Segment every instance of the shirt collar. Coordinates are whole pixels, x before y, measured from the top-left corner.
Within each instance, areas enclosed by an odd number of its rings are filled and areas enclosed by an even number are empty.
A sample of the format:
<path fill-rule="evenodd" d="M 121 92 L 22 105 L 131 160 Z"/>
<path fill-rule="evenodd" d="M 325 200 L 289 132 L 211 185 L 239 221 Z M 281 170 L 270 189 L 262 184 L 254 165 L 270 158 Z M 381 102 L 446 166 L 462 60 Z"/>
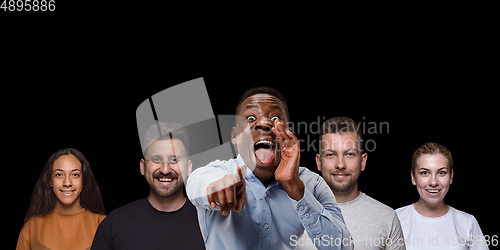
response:
<path fill-rule="evenodd" d="M 244 170 L 246 170 L 246 174 L 245 178 L 251 178 L 255 176 L 253 173 L 253 172 L 247 165 L 242 158 L 240 154 L 239 153 L 236 159 L 237 166 L 239 166 L 244 165 L 246 169 Z"/>

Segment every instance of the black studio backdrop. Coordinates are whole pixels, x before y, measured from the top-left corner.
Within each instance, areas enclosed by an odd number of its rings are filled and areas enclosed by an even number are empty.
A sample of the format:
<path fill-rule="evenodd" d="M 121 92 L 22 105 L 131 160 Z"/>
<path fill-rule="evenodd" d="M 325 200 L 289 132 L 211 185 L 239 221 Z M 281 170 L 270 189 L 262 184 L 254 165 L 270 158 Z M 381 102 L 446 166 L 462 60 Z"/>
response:
<path fill-rule="evenodd" d="M 16 174 L 10 175 L 16 182 L 19 176 L 20 185 L 9 191 L 10 200 L 16 203 L 12 212 L 14 220 L 12 240 L 16 239 L 22 227 L 24 216 L 28 208 L 32 191 L 44 165 L 51 154 L 61 148 L 74 147 L 81 151 L 87 158 L 99 185 L 107 213 L 119 207 L 148 195 L 148 186 L 138 168 L 142 153 L 137 131 L 135 113 L 137 106 L 150 96 L 171 86 L 200 77 L 204 78 L 215 115 L 232 114 L 239 99 L 246 89 L 257 86 L 269 86 L 278 89 L 285 97 L 289 105 L 290 120 L 301 143 L 300 165 L 318 173 L 314 159 L 318 145 L 317 127 L 328 118 L 336 116 L 348 116 L 360 123 L 360 127 L 365 130 L 365 147 L 369 150 L 366 170 L 360 175 L 359 190 L 395 209 L 416 202 L 419 196 L 410 179 L 411 155 L 421 145 L 432 140 L 445 146 L 453 153 L 455 177 L 445 201 L 452 206 L 475 216 L 485 235 L 498 234 L 490 218 L 494 211 L 492 198 L 497 196 L 497 188 L 493 185 L 494 169 L 492 154 L 487 138 L 491 129 L 481 130 L 482 117 L 487 107 L 471 97 L 470 89 L 461 90 L 448 84 L 442 86 L 426 77 L 411 77 L 403 79 L 402 74 L 396 75 L 387 72 L 373 73 L 346 74 L 341 77 L 312 74 L 275 74 L 257 75 L 252 72 L 240 75 L 223 73 L 199 74 L 193 73 L 149 76 L 145 74 L 118 76 L 106 74 L 98 79 L 84 77 L 76 79 L 70 84 L 61 78 L 54 81 L 64 83 L 39 85 L 23 91 L 22 102 L 17 102 L 11 118 L 13 157 L 7 157 L 9 163 L 4 165 L 5 169 L 11 169 Z M 450 80 L 464 80 L 465 76 L 457 72 L 447 72 L 455 77 Z"/>

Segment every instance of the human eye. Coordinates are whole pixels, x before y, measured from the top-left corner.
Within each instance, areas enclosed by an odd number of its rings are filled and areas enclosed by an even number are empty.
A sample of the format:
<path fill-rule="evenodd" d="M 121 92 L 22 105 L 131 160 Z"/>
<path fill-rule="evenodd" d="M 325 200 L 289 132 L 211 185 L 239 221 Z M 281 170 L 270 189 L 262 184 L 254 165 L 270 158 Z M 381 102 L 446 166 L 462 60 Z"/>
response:
<path fill-rule="evenodd" d="M 251 122 L 256 120 L 256 117 L 254 115 L 250 115 L 246 117 L 247 120 Z"/>
<path fill-rule="evenodd" d="M 445 171 L 441 171 L 437 173 L 442 176 L 443 176 L 447 174 L 447 172 Z"/>
<path fill-rule="evenodd" d="M 74 177 L 78 177 L 76 178 L 80 177 L 80 174 L 78 173 L 73 173 L 72 176 Z"/>
<path fill-rule="evenodd" d="M 174 164 L 178 163 L 178 161 L 176 157 L 171 157 L 173 158 L 170 158 L 169 162 Z"/>
<path fill-rule="evenodd" d="M 274 116 L 271 116 L 270 120 L 274 122 L 277 121 L 281 120 L 280 119 L 280 117 L 276 115 L 272 115 Z"/>
<path fill-rule="evenodd" d="M 160 163 L 163 161 L 161 159 L 157 157 L 154 157 L 150 159 L 151 162 L 156 163 Z"/>
<path fill-rule="evenodd" d="M 427 171 L 421 171 L 420 174 L 425 176 L 429 174 L 428 173 Z"/>
<path fill-rule="evenodd" d="M 346 156 L 349 157 L 354 157 L 355 156 L 354 153 L 347 153 Z"/>
<path fill-rule="evenodd" d="M 62 173 L 57 173 L 56 172 L 55 177 L 62 177 L 63 176 Z"/>

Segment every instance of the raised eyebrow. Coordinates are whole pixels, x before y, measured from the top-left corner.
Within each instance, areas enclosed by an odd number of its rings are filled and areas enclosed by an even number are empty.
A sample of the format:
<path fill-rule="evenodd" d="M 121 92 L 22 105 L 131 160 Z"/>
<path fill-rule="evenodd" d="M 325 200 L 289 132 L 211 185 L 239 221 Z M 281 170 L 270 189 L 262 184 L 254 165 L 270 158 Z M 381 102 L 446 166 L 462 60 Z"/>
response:
<path fill-rule="evenodd" d="M 448 168 L 446 167 L 442 167 L 437 170 L 437 171 L 448 170 Z"/>
<path fill-rule="evenodd" d="M 252 104 L 248 104 L 247 106 L 246 104 L 245 110 L 253 108 L 257 108 L 260 106 Z"/>
<path fill-rule="evenodd" d="M 280 105 L 274 104 L 270 106 L 272 107 L 271 108 L 282 110 L 282 107 Z"/>

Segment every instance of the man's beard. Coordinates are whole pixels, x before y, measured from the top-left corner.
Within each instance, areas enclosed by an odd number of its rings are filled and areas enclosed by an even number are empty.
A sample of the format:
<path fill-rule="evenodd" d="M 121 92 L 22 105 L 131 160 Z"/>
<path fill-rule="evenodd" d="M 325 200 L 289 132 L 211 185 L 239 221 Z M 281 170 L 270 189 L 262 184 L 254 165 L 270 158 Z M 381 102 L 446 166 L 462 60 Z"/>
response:
<path fill-rule="evenodd" d="M 358 182 L 349 177 L 349 179 L 347 183 L 340 184 L 332 183 L 332 185 L 329 184 L 330 187 L 333 192 L 339 194 L 341 194 L 348 193 L 354 186 Z"/>
<path fill-rule="evenodd" d="M 161 198 L 168 198 L 172 197 L 178 193 L 183 191 L 184 184 L 182 180 L 183 179 L 176 178 L 175 181 L 176 181 L 175 185 L 164 188 L 157 185 L 156 186 L 155 179 L 156 175 L 152 177 L 146 178 L 152 192 L 157 196 Z M 168 174 L 166 177 L 168 178 Z"/>
<path fill-rule="evenodd" d="M 350 192 L 356 185 L 359 179 L 360 173 L 358 172 L 351 172 L 339 171 L 335 171 L 328 174 L 349 174 L 348 179 L 346 180 L 347 182 L 339 184 L 332 181 L 331 185 L 329 182 L 328 184 L 333 192 L 337 194 L 346 194 Z M 336 177 L 331 177 L 332 179 Z"/>

